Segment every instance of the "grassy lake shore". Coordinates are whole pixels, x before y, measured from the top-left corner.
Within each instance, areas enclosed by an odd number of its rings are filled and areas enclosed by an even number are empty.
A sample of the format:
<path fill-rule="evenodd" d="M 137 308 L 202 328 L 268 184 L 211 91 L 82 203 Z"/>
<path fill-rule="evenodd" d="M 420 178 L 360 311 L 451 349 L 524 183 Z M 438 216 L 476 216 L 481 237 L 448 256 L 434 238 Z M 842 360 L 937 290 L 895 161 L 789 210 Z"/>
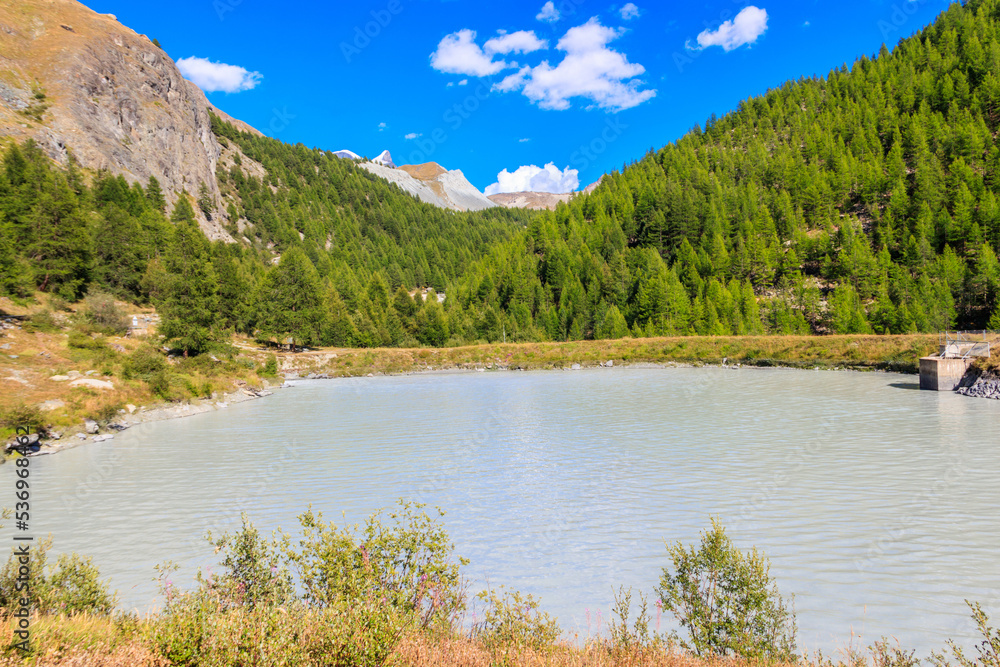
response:
<path fill-rule="evenodd" d="M 592 367 L 611 362 L 615 365 L 655 364 L 776 366 L 798 368 L 877 370 L 906 373 L 918 373 L 919 358 L 937 350 L 937 335 L 920 334 L 900 336 L 790 336 L 650 338 L 544 343 L 491 344 L 452 348 L 384 349 L 346 349 L 322 350 L 280 355 L 281 370 L 286 372 L 326 374 L 335 377 L 445 370 L 500 369 L 536 370 L 569 369 L 575 364 Z"/>
<path fill-rule="evenodd" d="M 88 418 L 100 423 L 104 434 L 109 423 L 135 424 L 190 415 L 223 407 L 230 402 L 254 398 L 281 383 L 281 377 L 317 376 L 334 378 L 449 371 L 546 370 L 605 366 L 668 365 L 714 365 L 834 369 L 918 373 L 920 357 L 937 351 L 938 336 L 930 334 L 887 336 L 860 335 L 828 336 L 680 337 L 537 343 L 486 344 L 449 348 L 323 349 L 293 352 L 262 346 L 247 338 L 236 337 L 215 356 L 136 361 L 158 348 L 156 338 L 128 338 L 95 334 L 83 338 L 66 327 L 43 331 L 27 327 L 7 331 L 3 340 L 7 346 L 0 358 L 0 381 L 3 387 L 0 414 L 8 415 L 24 407 L 37 412 L 48 431 L 62 433 L 56 449 L 65 448 Z M 1000 351 L 982 367 L 1000 367 Z M 9 423 L 0 435 L 6 441 L 14 434 Z M 155 365 L 159 370 L 143 367 L 142 363 Z"/>

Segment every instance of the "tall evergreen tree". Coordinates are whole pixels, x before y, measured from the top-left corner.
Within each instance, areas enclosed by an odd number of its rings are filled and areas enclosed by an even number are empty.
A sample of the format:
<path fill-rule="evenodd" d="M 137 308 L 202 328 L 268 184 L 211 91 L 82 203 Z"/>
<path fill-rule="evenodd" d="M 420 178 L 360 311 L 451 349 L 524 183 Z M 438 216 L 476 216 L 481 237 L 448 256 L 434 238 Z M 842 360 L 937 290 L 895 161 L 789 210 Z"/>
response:
<path fill-rule="evenodd" d="M 312 344 L 319 339 L 323 329 L 324 311 L 319 279 L 315 269 L 305 254 L 299 248 L 292 248 L 285 253 L 276 267 L 268 271 L 261 282 L 257 301 L 260 309 L 259 325 L 263 335 L 276 337 L 281 342 L 289 338 L 293 349 L 298 345 Z"/>
<path fill-rule="evenodd" d="M 162 321 L 160 332 L 186 355 L 205 351 L 218 336 L 223 325 L 218 314 L 218 282 L 211 260 L 208 242 L 195 223 L 193 210 L 187 197 L 183 195 L 178 198 L 172 217 L 176 227 L 168 249 L 164 257 L 164 267 L 166 284 L 157 305 Z"/>

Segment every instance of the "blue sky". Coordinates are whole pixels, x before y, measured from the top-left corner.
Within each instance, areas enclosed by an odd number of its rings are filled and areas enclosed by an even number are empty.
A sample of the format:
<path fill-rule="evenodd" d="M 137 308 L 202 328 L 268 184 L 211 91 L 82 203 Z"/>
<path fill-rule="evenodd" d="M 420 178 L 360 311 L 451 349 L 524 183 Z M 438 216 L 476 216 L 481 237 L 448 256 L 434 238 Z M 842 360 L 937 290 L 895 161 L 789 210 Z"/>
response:
<path fill-rule="evenodd" d="M 680 136 L 713 113 L 723 115 L 744 99 L 798 77 L 819 75 L 921 29 L 949 5 L 945 0 L 848 0 L 832 2 L 778 0 L 681 2 L 578 0 L 487 2 L 472 0 L 370 0 L 347 3 L 304 0 L 173 0 L 169 3 L 126 0 L 84 0 L 96 11 L 115 14 L 123 24 L 159 40 L 172 59 L 183 60 L 189 76 L 219 90 L 207 94 L 216 106 L 276 138 L 331 150 L 349 149 L 371 158 L 388 148 L 397 164 L 432 161 L 463 172 L 480 190 L 565 189 L 584 186 Z"/>

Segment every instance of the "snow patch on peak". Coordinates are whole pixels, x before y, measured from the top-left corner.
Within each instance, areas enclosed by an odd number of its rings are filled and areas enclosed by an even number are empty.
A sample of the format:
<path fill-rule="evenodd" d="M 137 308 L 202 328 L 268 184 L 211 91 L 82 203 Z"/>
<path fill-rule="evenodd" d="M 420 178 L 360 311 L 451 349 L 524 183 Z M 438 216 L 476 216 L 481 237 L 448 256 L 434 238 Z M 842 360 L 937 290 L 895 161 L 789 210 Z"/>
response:
<path fill-rule="evenodd" d="M 339 158 L 346 159 L 356 160 L 360 160 L 362 157 L 350 150 L 341 150 L 333 153 L 333 155 Z"/>
<path fill-rule="evenodd" d="M 396 166 L 392 159 L 390 152 L 388 150 L 384 150 L 379 156 L 372 160 L 374 163 L 379 164 L 391 168 L 396 168 Z"/>

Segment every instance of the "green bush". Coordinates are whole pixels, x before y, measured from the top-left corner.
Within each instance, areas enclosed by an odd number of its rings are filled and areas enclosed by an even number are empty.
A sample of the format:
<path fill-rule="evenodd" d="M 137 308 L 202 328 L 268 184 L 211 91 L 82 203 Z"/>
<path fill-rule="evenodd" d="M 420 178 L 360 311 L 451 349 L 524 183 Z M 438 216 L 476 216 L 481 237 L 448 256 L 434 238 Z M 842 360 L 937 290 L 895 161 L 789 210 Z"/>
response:
<path fill-rule="evenodd" d="M 92 416 L 93 419 L 100 422 L 108 422 L 114 420 L 118 415 L 123 406 L 119 403 L 107 404 L 98 409 Z"/>
<path fill-rule="evenodd" d="M 46 309 L 30 315 L 24 323 L 23 327 L 25 331 L 32 332 L 52 333 L 57 331 L 61 328 L 56 321 L 53 314 L 50 310 Z"/>
<path fill-rule="evenodd" d="M 267 359 L 260 374 L 265 377 L 276 377 L 278 373 L 278 361 L 276 355 L 272 354 Z"/>
<path fill-rule="evenodd" d="M 614 618 L 609 619 L 608 629 L 610 634 L 604 644 L 616 664 L 630 664 L 637 663 L 642 653 L 648 649 L 662 647 L 662 639 L 654 635 L 649 629 L 650 617 L 646 598 L 640 593 L 639 598 L 639 612 L 635 619 L 631 620 L 632 590 L 621 587 L 615 595 Z"/>
<path fill-rule="evenodd" d="M 60 296 L 52 293 L 49 297 L 48 302 L 49 308 L 55 311 L 70 312 L 71 310 L 68 302 Z"/>
<path fill-rule="evenodd" d="M 363 527 L 339 527 L 323 521 L 322 515 L 309 510 L 298 517 L 303 534 L 296 546 L 286 535 L 282 548 L 289 563 L 298 575 L 306 602 L 315 607 L 339 606 L 345 603 L 369 607 L 383 622 L 415 625 L 422 628 L 437 627 L 451 628 L 465 606 L 464 592 L 460 584 L 459 566 L 467 561 L 453 556 L 453 547 L 439 519 L 444 514 L 439 509 L 436 517 L 430 517 L 420 504 L 400 502 L 399 509 L 384 516 L 381 512 L 370 516 Z"/>
<path fill-rule="evenodd" d="M 84 613 L 93 614 L 110 614 L 114 610 L 118 597 L 108 591 L 107 583 L 100 580 L 99 571 L 90 558 L 73 553 L 60 555 L 55 569 L 48 578 L 46 594 L 42 606 L 45 613 L 73 615 Z"/>
<path fill-rule="evenodd" d="M 151 376 L 147 382 L 149 387 L 153 394 L 165 400 L 171 400 L 172 396 L 169 376 L 166 369 L 162 369 Z"/>
<path fill-rule="evenodd" d="M 294 594 L 291 576 L 287 568 L 281 565 L 281 554 L 274 542 L 263 539 L 246 514 L 242 514 L 242 528 L 233 534 L 224 534 L 216 539 L 210 533 L 207 538 L 217 551 L 224 554 L 221 564 L 225 571 L 221 576 L 206 580 L 207 586 L 216 593 L 225 607 L 257 607 L 263 605 L 281 605 L 290 601 Z"/>
<path fill-rule="evenodd" d="M 146 641 L 173 665 L 192 666 L 209 663 L 203 660 L 211 637 L 213 619 L 219 614 L 220 608 L 216 599 L 208 592 L 202 589 L 186 594 L 173 585 L 169 577 L 175 566 L 158 566 L 160 577 L 160 588 L 165 604 L 163 611 L 145 628 Z"/>
<path fill-rule="evenodd" d="M 122 374 L 123 379 L 139 379 L 149 382 L 158 374 L 166 369 L 167 363 L 163 356 L 157 349 L 150 345 L 143 345 L 131 353 L 126 359 L 123 365 Z"/>
<path fill-rule="evenodd" d="M 473 627 L 473 636 L 491 650 L 518 647 L 526 647 L 538 650 L 552 646 L 559 634 L 558 623 L 546 613 L 539 610 L 538 601 L 530 595 L 523 594 L 518 591 L 506 592 L 502 587 L 498 590 L 491 589 L 481 592 L 478 596 L 485 604 L 483 620 Z"/>
<path fill-rule="evenodd" d="M 893 646 L 888 639 L 884 637 L 880 640 L 875 642 L 869 649 L 872 659 L 873 667 L 917 667 L 921 661 L 915 657 L 915 650 L 906 651 L 897 644 Z M 862 656 L 858 662 L 868 663 Z"/>
<path fill-rule="evenodd" d="M 84 299 L 85 315 L 87 320 L 100 330 L 110 335 L 124 335 L 129 329 L 130 321 L 127 315 L 118 305 L 112 295 L 102 292 L 92 292 Z"/>
<path fill-rule="evenodd" d="M 51 540 L 44 540 L 33 547 L 28 566 L 31 585 L 27 592 L 16 590 L 21 565 L 13 551 L 0 573 L 0 609 L 11 611 L 18 607 L 21 599 L 27 595 L 30 608 L 42 614 L 61 615 L 93 614 L 106 615 L 112 613 L 117 603 L 117 595 L 109 591 L 107 582 L 101 581 L 99 571 L 90 558 L 74 554 L 61 554 L 53 568 L 47 561 L 47 553 L 51 545 Z"/>
<path fill-rule="evenodd" d="M 687 637 L 680 642 L 682 646 L 699 656 L 737 656 L 748 660 L 771 661 L 788 661 L 794 659 L 796 650 L 794 614 L 786 605 L 771 577 L 767 558 L 755 549 L 747 554 L 740 552 L 734 545 L 719 522 L 712 518 L 711 529 L 703 533 L 700 548 L 686 547 L 679 543 L 667 549 L 673 563 L 673 571 L 664 567 L 658 592 L 664 609 L 674 613 Z"/>
<path fill-rule="evenodd" d="M 185 389 L 190 396 L 196 397 L 200 395 L 200 391 L 199 388 L 192 379 L 186 376 L 181 376 L 182 381 Z"/>
<path fill-rule="evenodd" d="M 107 346 L 106 340 L 102 337 L 92 337 L 80 331 L 75 330 L 69 333 L 67 344 L 71 348 L 95 351 L 105 350 Z"/>
<path fill-rule="evenodd" d="M 35 406 L 29 406 L 23 403 L 19 403 L 0 414 L 0 423 L 5 427 L 13 430 L 22 427 L 27 428 L 29 433 L 40 432 L 44 431 L 44 423 L 42 414 L 39 408 Z"/>
<path fill-rule="evenodd" d="M 464 561 L 452 557 L 452 546 L 437 517 L 429 517 L 419 505 L 402 503 L 398 512 L 372 515 L 362 527 L 338 528 L 310 510 L 299 517 L 303 535 L 295 540 L 283 534 L 277 539 L 264 539 L 244 515 L 242 526 L 237 532 L 207 539 L 223 555 L 220 575 L 200 578 L 198 589 L 188 593 L 179 591 L 168 578 L 174 567 L 160 567 L 165 608 L 147 627 L 147 642 L 172 664 L 208 666 L 240 664 L 350 665 L 381 666 L 391 657 L 403 632 L 412 629 L 454 630 L 465 603 L 457 569 Z"/>
<path fill-rule="evenodd" d="M 956 663 L 961 667 L 1000 667 L 1000 631 L 990 625 L 988 616 L 982 609 L 980 603 L 975 603 L 965 600 L 972 613 L 972 617 L 983 639 L 976 646 L 977 657 L 969 657 L 952 639 L 947 642 Z M 930 661 L 939 667 L 944 667 L 951 664 L 945 655 L 932 653 Z M 910 667 L 908 664 L 902 667 Z"/>

